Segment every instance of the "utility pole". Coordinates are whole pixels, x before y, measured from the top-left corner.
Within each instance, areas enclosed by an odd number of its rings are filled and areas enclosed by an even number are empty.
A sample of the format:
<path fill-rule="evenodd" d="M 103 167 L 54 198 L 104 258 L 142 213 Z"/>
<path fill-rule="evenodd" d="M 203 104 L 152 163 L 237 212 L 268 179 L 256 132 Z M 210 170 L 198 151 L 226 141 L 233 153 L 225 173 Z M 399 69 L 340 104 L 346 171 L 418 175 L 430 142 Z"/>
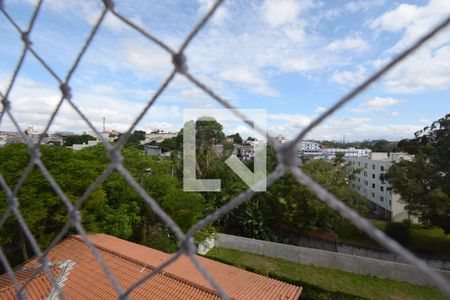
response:
<path fill-rule="evenodd" d="M 103 119 L 103 132 L 105 132 L 105 122 L 106 118 L 105 117 L 101 118 Z"/>

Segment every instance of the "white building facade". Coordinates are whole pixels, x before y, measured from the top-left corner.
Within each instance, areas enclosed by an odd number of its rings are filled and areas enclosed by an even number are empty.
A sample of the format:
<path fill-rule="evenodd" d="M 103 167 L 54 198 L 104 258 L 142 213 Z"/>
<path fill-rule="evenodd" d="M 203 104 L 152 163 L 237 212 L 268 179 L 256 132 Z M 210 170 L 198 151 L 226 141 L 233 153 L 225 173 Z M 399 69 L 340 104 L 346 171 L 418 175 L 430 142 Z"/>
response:
<path fill-rule="evenodd" d="M 390 186 L 387 182 L 380 179 L 381 174 L 386 174 L 392 164 L 403 159 L 407 160 L 411 160 L 414 156 L 404 153 L 388 153 L 372 152 L 369 156 L 363 157 L 350 156 L 346 159 L 350 162 L 353 169 L 361 170 L 349 184 L 352 189 L 368 199 L 369 209 L 374 213 L 390 221 L 399 222 L 409 218 L 405 209 L 405 205 L 399 201 L 401 200 L 399 195 L 394 193 L 389 190 Z"/>
<path fill-rule="evenodd" d="M 369 157 L 372 152 L 372 150 L 367 148 L 361 149 L 354 148 L 350 147 L 352 148 L 329 148 L 323 149 L 324 158 L 328 159 L 332 159 L 336 157 L 336 153 L 343 153 L 345 158 L 346 157 Z"/>
<path fill-rule="evenodd" d="M 302 158 L 313 159 L 320 159 L 324 158 L 323 150 L 321 145 L 317 142 L 311 141 L 301 141 L 298 146 L 297 151 L 298 155 Z"/>

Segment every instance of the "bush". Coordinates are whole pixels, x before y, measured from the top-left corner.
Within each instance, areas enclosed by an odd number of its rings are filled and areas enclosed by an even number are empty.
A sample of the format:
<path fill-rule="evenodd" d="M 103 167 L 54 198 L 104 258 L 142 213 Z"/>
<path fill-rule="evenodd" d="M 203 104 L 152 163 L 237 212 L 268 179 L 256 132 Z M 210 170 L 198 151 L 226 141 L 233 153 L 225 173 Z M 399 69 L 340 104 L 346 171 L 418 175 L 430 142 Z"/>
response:
<path fill-rule="evenodd" d="M 400 223 L 390 222 L 392 223 L 388 223 L 385 229 L 385 233 L 392 238 L 399 242 L 399 243 L 403 245 L 407 245 L 409 243 L 410 239 L 410 231 L 409 224 L 405 223 Z"/>

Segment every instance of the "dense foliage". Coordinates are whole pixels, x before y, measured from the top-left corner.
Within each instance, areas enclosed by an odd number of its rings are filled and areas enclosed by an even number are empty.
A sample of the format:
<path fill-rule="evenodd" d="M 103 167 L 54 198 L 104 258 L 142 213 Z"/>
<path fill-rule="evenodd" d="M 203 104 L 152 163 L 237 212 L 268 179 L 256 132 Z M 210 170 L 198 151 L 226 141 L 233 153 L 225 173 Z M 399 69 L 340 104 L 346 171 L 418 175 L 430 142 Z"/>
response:
<path fill-rule="evenodd" d="M 419 217 L 422 222 L 443 228 L 446 234 L 450 234 L 450 113 L 445 116 L 431 125 L 416 133 L 414 139 L 400 141 L 398 145 L 401 149 L 415 155 L 415 158 L 411 161 L 404 160 L 393 165 L 389 170 L 387 177 L 395 192 L 399 194 L 406 203 L 406 208 L 410 215 Z"/>
<path fill-rule="evenodd" d="M 214 120 L 203 119 L 196 123 L 197 159 L 197 178 L 220 178 L 222 182 L 221 192 L 184 192 L 182 188 L 182 149 L 183 131 L 165 144 L 173 150 L 170 158 L 146 155 L 137 145 L 144 137 L 142 132 L 135 131 L 123 150 L 124 165 L 138 182 L 178 224 L 182 230 L 186 231 L 201 218 L 223 205 L 248 188 L 244 183 L 223 161 L 233 153 L 233 143 L 226 143 L 222 125 Z M 264 193 L 258 193 L 254 198 L 228 213 L 211 227 L 206 228 L 195 237 L 200 240 L 217 230 L 263 239 L 278 240 L 281 232 L 288 230 L 294 233 L 301 233 L 317 228 L 331 230 L 344 219 L 316 198 L 315 194 L 297 182 L 291 174 L 287 173 Z M 177 241 L 170 229 L 164 224 L 119 173 L 115 170 L 83 203 L 80 208 L 83 227 L 89 232 L 103 232 L 170 252 L 177 250 Z M 41 146 L 42 161 L 71 202 L 75 203 L 108 166 L 109 159 L 103 147 L 99 145 L 78 151 L 63 147 Z M 42 247 L 47 247 L 68 220 L 68 210 L 36 167 L 27 177 L 18 194 L 21 212 L 30 229 Z M 304 165 L 303 170 L 349 205 L 364 214 L 366 210 L 366 200 L 348 188 L 349 169 L 340 157 L 333 161 L 311 161 Z M 13 144 L 0 148 L 0 172 L 9 186 L 14 189 L 29 161 L 28 148 L 22 144 Z M 10 215 L 1 230 L 1 244 L 8 254 L 20 252 L 22 260 L 33 254 L 14 216 Z M 277 165 L 276 151 L 268 147 L 268 173 Z M 5 194 L 1 191 L 0 214 L 4 213 L 8 207 Z M 253 169 L 253 161 L 246 161 L 248 168 Z M 75 233 L 72 227 L 68 233 Z"/>
<path fill-rule="evenodd" d="M 88 134 L 82 134 L 80 135 L 71 135 L 64 137 L 64 145 L 67 146 L 71 146 L 74 144 L 87 144 L 88 142 L 89 141 L 96 140 L 96 138 Z"/>
<path fill-rule="evenodd" d="M 114 171 L 101 186 L 97 188 L 82 205 L 80 210 L 84 228 L 90 232 L 103 232 L 169 251 L 176 249 L 175 239 L 157 217 L 117 171 Z M 185 231 L 189 228 L 205 213 L 206 207 L 203 196 L 197 193 L 183 193 L 180 181 L 173 176 L 173 163 L 169 160 L 163 160 L 158 157 L 146 156 L 142 151 L 130 146 L 122 151 L 125 166 L 150 195 L 158 199 L 160 204 Z M 75 203 L 105 169 L 109 160 L 102 146 L 89 147 L 77 152 L 67 148 L 42 146 L 41 149 L 43 162 L 58 184 L 71 202 Z M 50 185 L 35 167 L 26 179 L 18 194 L 20 205 L 20 211 L 29 227 L 41 246 L 46 247 L 68 220 L 66 207 L 57 196 Z M 0 172 L 11 189 L 16 185 L 29 160 L 27 148 L 22 144 L 12 144 L 0 149 Z M 25 258 L 31 254 L 15 218 L 11 215 L 1 229 L 1 245 L 7 249 L 15 249 L 20 247 Z M 8 207 L 3 190 L 0 205 L 0 213 L 3 214 Z M 163 240 L 159 246 L 148 236 L 164 236 Z"/>

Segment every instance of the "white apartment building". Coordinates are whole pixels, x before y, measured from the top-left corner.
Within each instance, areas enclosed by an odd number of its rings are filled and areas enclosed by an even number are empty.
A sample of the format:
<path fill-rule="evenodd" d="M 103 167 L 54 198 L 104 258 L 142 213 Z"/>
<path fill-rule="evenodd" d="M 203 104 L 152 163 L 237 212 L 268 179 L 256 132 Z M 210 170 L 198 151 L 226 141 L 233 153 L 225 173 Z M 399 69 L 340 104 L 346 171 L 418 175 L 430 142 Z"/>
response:
<path fill-rule="evenodd" d="M 353 169 L 361 169 L 360 173 L 356 174 L 355 179 L 349 182 L 350 187 L 369 200 L 368 203 L 370 210 L 388 220 L 398 222 L 409 218 L 404 206 L 400 201 L 400 196 L 388 190 L 389 184 L 385 181 L 380 180 L 380 175 L 385 174 L 393 163 L 403 159 L 407 160 L 411 160 L 414 156 L 403 153 L 389 153 L 373 152 L 367 157 L 360 157 L 350 156 L 346 158 L 350 162 Z"/>
<path fill-rule="evenodd" d="M 298 155 L 302 158 L 319 159 L 320 159 L 324 158 L 322 146 L 318 143 L 313 141 L 301 141 L 298 146 L 297 151 Z"/>
<path fill-rule="evenodd" d="M 336 157 L 336 153 L 344 153 L 344 157 L 368 157 L 372 153 L 372 149 L 363 148 L 365 149 L 359 149 L 351 147 L 352 148 L 329 148 L 323 149 L 323 153 L 325 158 L 330 160 Z"/>

